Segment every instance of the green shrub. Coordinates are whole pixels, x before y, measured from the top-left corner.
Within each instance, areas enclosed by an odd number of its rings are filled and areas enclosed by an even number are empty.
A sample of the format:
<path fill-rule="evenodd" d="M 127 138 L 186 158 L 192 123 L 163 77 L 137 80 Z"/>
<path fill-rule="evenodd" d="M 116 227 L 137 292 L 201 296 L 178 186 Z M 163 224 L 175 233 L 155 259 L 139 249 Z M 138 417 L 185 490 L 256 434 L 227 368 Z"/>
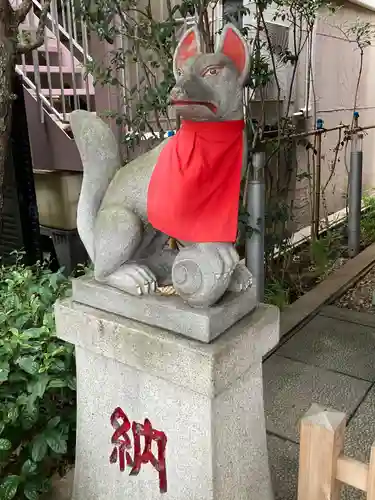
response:
<path fill-rule="evenodd" d="M 367 209 L 362 215 L 361 220 L 361 237 L 363 245 L 367 246 L 375 242 L 375 196 L 364 196 L 363 202 Z"/>
<path fill-rule="evenodd" d="M 265 291 L 264 295 L 265 299 L 265 303 L 276 305 L 281 310 L 285 309 L 286 306 L 290 303 L 289 288 L 288 284 L 283 282 L 273 279 L 266 282 L 265 287 Z"/>
<path fill-rule="evenodd" d="M 36 500 L 49 490 L 51 476 L 74 459 L 75 431 L 75 368 L 73 347 L 56 338 L 53 311 L 53 304 L 57 298 L 65 295 L 69 289 L 69 281 L 59 272 L 53 273 L 43 266 L 25 267 L 19 258 L 14 266 L 0 268 L 0 500 L 21 499 Z"/>

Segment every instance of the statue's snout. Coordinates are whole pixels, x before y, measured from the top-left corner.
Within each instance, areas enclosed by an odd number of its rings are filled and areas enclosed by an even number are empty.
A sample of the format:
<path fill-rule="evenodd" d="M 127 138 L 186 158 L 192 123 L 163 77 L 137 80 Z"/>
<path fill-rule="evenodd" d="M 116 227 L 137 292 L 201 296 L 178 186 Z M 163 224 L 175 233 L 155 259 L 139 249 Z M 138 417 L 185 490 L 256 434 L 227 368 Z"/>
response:
<path fill-rule="evenodd" d="M 184 88 L 180 85 L 176 85 L 172 90 L 170 94 L 170 98 L 172 102 L 177 101 L 185 100 L 189 97 L 188 96 Z"/>

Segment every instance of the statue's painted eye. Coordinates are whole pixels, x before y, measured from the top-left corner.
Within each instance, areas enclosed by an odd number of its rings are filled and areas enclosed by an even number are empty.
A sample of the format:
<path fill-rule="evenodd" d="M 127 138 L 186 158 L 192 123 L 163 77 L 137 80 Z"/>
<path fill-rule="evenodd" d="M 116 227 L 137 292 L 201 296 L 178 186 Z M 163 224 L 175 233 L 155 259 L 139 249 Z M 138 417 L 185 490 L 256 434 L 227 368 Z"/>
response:
<path fill-rule="evenodd" d="M 209 76 L 215 76 L 219 74 L 221 68 L 217 67 L 208 67 L 203 73 L 203 75 L 204 77 Z"/>
<path fill-rule="evenodd" d="M 177 68 L 177 74 L 179 77 L 183 76 L 183 70 L 181 68 Z"/>

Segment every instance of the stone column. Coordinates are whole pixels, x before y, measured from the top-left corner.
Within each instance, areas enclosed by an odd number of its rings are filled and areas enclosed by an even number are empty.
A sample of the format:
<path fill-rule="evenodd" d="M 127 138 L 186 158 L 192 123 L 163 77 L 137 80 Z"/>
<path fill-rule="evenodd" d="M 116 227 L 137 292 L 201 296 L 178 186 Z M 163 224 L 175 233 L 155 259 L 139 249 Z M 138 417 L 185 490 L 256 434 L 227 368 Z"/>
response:
<path fill-rule="evenodd" d="M 262 357 L 277 344 L 279 331 L 279 311 L 273 306 L 260 306 L 210 343 L 204 343 L 93 308 L 67 299 L 56 304 L 57 336 L 76 345 L 78 406 L 77 448 L 73 500 L 273 500 L 269 473 L 263 401 L 262 370 Z"/>

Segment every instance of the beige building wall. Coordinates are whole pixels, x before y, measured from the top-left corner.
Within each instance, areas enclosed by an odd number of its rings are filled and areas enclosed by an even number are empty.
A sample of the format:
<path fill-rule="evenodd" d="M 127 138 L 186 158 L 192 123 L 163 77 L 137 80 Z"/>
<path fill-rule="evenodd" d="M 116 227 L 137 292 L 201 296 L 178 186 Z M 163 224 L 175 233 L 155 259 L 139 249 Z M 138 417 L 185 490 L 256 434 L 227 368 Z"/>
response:
<path fill-rule="evenodd" d="M 356 24 L 366 22 L 375 23 L 375 12 L 353 4 L 346 1 L 333 16 L 322 13 L 318 21 L 314 40 L 313 61 L 314 91 L 311 96 L 312 112 L 316 111 L 316 118 L 323 118 L 325 128 L 335 127 L 341 123 L 350 124 L 352 119 L 355 94 L 360 66 L 360 52 L 357 45 L 348 41 L 343 32 Z M 360 115 L 359 122 L 362 126 L 375 125 L 375 47 L 367 47 L 364 52 L 363 69 L 359 88 L 357 109 Z M 340 152 L 338 161 L 326 194 L 328 212 L 332 213 L 344 207 L 347 187 L 347 169 L 349 165 L 350 145 L 346 150 L 346 162 L 344 151 Z M 364 158 L 363 181 L 364 190 L 375 186 L 375 132 L 370 130 L 366 133 L 363 143 Z M 295 184 L 295 214 L 297 226 L 301 227 L 309 223 L 308 183 L 306 179 Z M 324 136 L 322 144 L 322 186 L 331 173 L 335 149 L 338 142 L 338 132 L 329 132 Z M 302 57 L 297 80 L 296 109 L 304 106 L 305 85 L 306 79 L 304 62 Z M 300 146 L 297 156 L 298 172 L 306 171 L 306 151 Z M 306 126 L 307 130 L 314 127 L 314 121 L 312 118 Z"/>

